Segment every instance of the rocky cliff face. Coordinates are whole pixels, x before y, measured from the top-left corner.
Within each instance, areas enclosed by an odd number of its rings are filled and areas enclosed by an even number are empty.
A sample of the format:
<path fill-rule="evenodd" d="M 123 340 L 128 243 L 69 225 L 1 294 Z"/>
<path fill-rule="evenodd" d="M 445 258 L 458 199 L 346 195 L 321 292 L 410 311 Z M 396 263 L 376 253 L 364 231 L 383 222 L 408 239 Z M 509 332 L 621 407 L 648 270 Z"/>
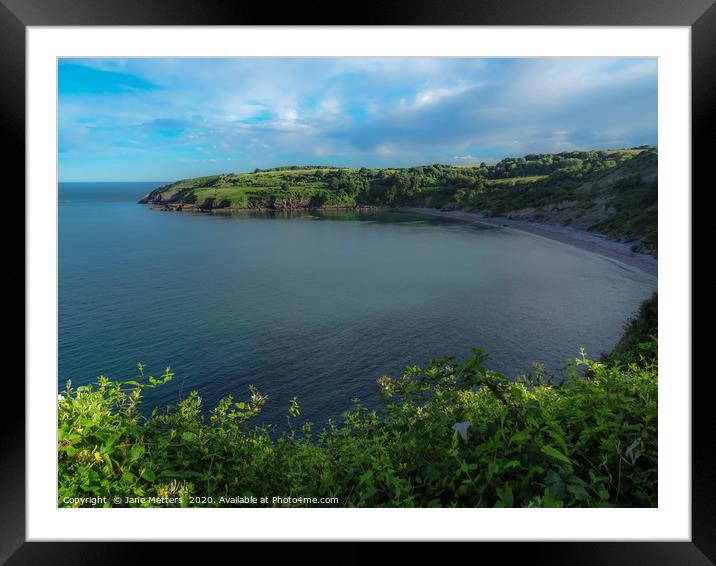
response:
<path fill-rule="evenodd" d="M 617 211 L 607 198 L 597 198 L 591 207 L 586 208 L 577 201 L 570 200 L 538 207 L 531 207 L 509 211 L 503 215 L 508 218 L 544 222 L 569 226 L 580 229 L 587 230 L 592 226 L 601 222 Z"/>

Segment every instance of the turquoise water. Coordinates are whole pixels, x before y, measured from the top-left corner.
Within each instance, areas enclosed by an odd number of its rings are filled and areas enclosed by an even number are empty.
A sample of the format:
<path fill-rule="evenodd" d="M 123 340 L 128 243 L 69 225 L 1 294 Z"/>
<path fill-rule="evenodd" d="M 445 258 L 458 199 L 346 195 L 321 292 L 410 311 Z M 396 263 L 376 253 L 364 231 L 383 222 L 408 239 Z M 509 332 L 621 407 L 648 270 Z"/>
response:
<path fill-rule="evenodd" d="M 70 378 L 75 385 L 92 382 L 99 373 L 118 380 L 135 378 L 137 361 L 146 364 L 150 373 L 157 376 L 169 364 L 175 372 L 174 381 L 148 394 L 148 404 L 173 402 L 195 388 L 209 407 L 228 392 L 242 398 L 251 383 L 270 397 L 263 418 L 282 425 L 291 397 L 298 396 L 303 418 L 321 424 L 350 407 L 355 396 L 373 405 L 379 396 L 376 381 L 382 374 L 395 374 L 404 366 L 443 356 L 466 357 L 472 347 L 483 345 L 492 356 L 489 366 L 513 376 L 530 371 L 533 362 L 541 362 L 556 373 L 581 345 L 594 357 L 613 348 L 629 315 L 657 288 L 655 277 L 578 249 L 517 232 L 401 213 L 300 213 L 288 216 L 259 214 L 221 215 L 157 212 L 135 202 L 159 183 L 62 184 L 59 191 L 59 388 Z"/>

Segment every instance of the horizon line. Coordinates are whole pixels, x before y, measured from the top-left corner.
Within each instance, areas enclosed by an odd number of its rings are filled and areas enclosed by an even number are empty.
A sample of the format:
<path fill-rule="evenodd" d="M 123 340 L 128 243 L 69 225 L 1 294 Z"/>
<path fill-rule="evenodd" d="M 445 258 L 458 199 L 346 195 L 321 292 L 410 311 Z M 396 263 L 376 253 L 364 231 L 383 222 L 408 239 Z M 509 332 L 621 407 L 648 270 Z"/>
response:
<path fill-rule="evenodd" d="M 153 183 L 176 182 L 180 180 L 216 176 L 226 174 L 250 174 L 257 170 L 263 172 L 293 167 L 302 168 L 363 169 L 406 169 L 438 165 L 452 167 L 481 167 L 481 163 L 454 164 L 434 162 L 405 166 L 394 166 L 372 167 L 363 165 L 359 166 L 350 166 L 315 164 L 297 165 L 298 164 L 279 165 L 263 168 L 256 167 L 252 170 L 242 171 L 224 171 L 207 175 L 200 175 L 193 177 L 183 177 L 174 181 L 164 180 L 58 180 L 57 183 L 134 183 Z M 525 157 L 529 155 L 556 155 L 569 153 L 595 151 L 621 151 L 639 149 L 657 149 L 659 144 L 644 144 L 639 146 L 599 149 L 579 149 L 550 153 L 543 153 L 532 152 L 526 153 L 519 157 Z M 491 165 L 497 164 L 505 159 L 515 158 L 518 156 L 506 156 Z"/>

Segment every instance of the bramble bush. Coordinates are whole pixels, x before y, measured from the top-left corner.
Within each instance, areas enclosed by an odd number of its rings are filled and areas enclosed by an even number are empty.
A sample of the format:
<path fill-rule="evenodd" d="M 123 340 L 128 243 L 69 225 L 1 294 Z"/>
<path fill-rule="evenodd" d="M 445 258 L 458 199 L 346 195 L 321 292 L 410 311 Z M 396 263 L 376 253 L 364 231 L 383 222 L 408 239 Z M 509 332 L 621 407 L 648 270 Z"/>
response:
<path fill-rule="evenodd" d="M 289 431 L 273 441 L 267 428 L 251 426 L 250 420 L 267 400 L 253 388 L 247 401 L 237 402 L 227 395 L 205 417 L 196 391 L 181 402 L 143 418 L 138 409 L 143 390 L 166 383 L 173 376 L 168 368 L 161 378 L 119 383 L 100 376 L 96 385 L 66 389 L 59 399 L 59 505 L 68 497 L 176 497 L 181 505 L 219 505 L 221 497 L 279 494 L 283 496 L 337 497 L 341 506 L 370 506 L 624 507 L 657 505 L 657 369 L 655 356 L 624 365 L 619 362 L 602 363 L 589 360 L 583 353 L 567 367 L 568 378 L 558 384 L 548 382 L 540 371 L 515 381 L 484 367 L 487 355 L 478 348 L 466 362 L 458 365 L 448 358 L 431 361 L 425 368 L 407 367 L 399 377 L 381 377 L 382 409 L 365 408 L 357 400 L 340 427 L 330 420 L 327 427 L 315 434 L 310 423 L 297 424 L 300 408 L 295 398 L 288 413 Z"/>

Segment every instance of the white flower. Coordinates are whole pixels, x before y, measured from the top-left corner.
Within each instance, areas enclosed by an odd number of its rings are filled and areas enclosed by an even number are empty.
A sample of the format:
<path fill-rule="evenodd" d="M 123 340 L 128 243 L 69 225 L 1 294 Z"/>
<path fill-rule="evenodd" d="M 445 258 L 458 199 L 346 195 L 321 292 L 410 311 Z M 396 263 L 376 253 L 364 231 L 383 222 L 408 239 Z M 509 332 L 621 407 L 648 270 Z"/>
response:
<path fill-rule="evenodd" d="M 64 400 L 64 396 L 62 394 L 58 394 L 58 401 L 60 401 Z"/>
<path fill-rule="evenodd" d="M 467 441 L 468 437 L 467 429 L 472 425 L 469 421 L 463 421 L 465 422 L 455 423 L 452 427 L 456 434 L 459 434 L 463 440 Z"/>

